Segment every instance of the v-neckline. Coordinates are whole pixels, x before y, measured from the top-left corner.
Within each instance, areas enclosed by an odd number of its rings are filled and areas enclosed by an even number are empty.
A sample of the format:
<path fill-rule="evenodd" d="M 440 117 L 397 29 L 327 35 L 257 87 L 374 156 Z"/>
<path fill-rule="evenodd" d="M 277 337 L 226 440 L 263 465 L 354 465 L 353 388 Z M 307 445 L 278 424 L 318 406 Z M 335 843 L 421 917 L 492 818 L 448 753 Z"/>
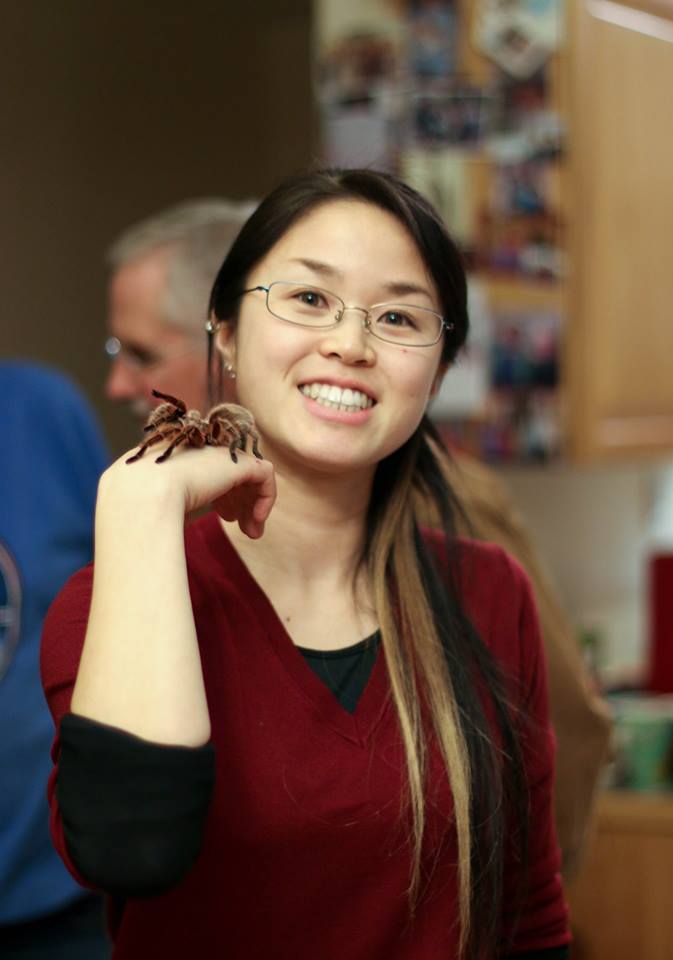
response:
<path fill-rule="evenodd" d="M 272 650 L 300 692 L 322 721 L 343 737 L 363 746 L 379 723 L 390 702 L 387 672 L 383 647 L 379 647 L 375 663 L 368 681 L 352 714 L 341 705 L 334 694 L 311 668 L 289 634 L 273 605 L 238 553 L 215 513 L 211 512 L 197 521 L 202 528 L 211 553 L 226 570 L 226 575 L 237 582 L 263 628 L 263 632 Z"/>

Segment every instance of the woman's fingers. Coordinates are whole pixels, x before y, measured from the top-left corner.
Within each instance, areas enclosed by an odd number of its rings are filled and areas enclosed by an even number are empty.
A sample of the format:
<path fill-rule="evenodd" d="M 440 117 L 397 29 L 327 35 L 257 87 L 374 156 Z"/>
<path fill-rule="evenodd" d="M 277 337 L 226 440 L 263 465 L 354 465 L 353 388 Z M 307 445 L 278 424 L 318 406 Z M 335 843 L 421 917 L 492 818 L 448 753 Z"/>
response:
<path fill-rule="evenodd" d="M 229 490 L 218 496 L 212 504 L 222 518 L 226 520 L 237 520 L 242 531 L 255 540 L 262 535 L 265 523 L 276 499 L 276 487 L 272 464 L 267 461 L 256 461 L 241 457 L 236 467 L 240 467 L 238 475 Z"/>
<path fill-rule="evenodd" d="M 268 461 L 260 460 L 242 450 L 238 455 L 237 463 L 233 461 L 227 447 L 184 448 L 175 450 L 167 460 L 155 463 L 156 456 L 166 447 L 165 443 L 152 448 L 152 456 L 128 463 L 128 453 L 122 457 L 106 471 L 106 484 L 131 506 L 136 497 L 146 502 L 148 497 L 182 504 L 184 514 L 211 504 L 225 520 L 237 520 L 246 534 L 254 538 L 261 536 L 265 522 L 274 504 L 276 493 L 273 465 Z"/>

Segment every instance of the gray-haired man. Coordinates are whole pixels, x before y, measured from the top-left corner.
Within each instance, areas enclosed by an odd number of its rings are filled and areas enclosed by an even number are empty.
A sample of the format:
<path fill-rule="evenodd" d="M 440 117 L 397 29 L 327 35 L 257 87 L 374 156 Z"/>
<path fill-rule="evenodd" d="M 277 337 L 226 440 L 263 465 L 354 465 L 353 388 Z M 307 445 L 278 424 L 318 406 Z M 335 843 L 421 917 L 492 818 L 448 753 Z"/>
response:
<path fill-rule="evenodd" d="M 206 382 L 206 338 L 204 330 L 210 288 L 219 267 L 240 228 L 255 207 L 253 202 L 234 202 L 218 199 L 205 199 L 186 202 L 165 210 L 125 230 L 110 248 L 107 259 L 112 269 L 109 286 L 108 337 L 105 347 L 112 364 L 105 388 L 106 396 L 113 401 L 128 404 L 137 416 L 144 419 L 155 402 L 151 394 L 152 389 L 170 393 L 184 399 L 188 406 L 203 410 L 208 406 Z"/>

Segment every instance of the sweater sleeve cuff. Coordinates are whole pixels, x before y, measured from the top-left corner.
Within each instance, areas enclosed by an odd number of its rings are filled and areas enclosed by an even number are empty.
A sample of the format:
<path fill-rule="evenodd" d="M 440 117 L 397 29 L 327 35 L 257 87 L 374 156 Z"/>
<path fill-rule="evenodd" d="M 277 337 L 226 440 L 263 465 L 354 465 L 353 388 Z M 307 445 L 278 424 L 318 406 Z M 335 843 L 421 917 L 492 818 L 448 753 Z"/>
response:
<path fill-rule="evenodd" d="M 215 780 L 215 752 L 212 743 L 196 748 L 158 744 L 144 740 L 125 731 L 72 714 L 62 718 L 60 729 L 61 749 L 58 772 L 57 795 L 68 853 L 80 873 L 95 886 L 116 897 L 150 897 L 164 892 L 178 884 L 198 857 Z"/>

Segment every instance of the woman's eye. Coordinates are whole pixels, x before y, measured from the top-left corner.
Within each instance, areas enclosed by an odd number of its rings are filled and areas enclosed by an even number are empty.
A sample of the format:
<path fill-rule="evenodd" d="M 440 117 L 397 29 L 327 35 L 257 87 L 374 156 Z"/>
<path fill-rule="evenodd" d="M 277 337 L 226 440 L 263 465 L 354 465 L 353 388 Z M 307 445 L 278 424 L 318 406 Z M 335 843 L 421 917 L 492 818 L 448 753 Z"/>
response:
<path fill-rule="evenodd" d="M 308 290 L 301 291 L 296 295 L 300 302 L 308 306 L 317 307 L 325 305 L 324 297 L 316 291 Z"/>
<path fill-rule="evenodd" d="M 407 326 L 414 327 L 415 325 L 413 318 L 409 315 L 398 311 L 388 311 L 381 315 L 378 322 L 387 325 L 400 327 Z"/>

